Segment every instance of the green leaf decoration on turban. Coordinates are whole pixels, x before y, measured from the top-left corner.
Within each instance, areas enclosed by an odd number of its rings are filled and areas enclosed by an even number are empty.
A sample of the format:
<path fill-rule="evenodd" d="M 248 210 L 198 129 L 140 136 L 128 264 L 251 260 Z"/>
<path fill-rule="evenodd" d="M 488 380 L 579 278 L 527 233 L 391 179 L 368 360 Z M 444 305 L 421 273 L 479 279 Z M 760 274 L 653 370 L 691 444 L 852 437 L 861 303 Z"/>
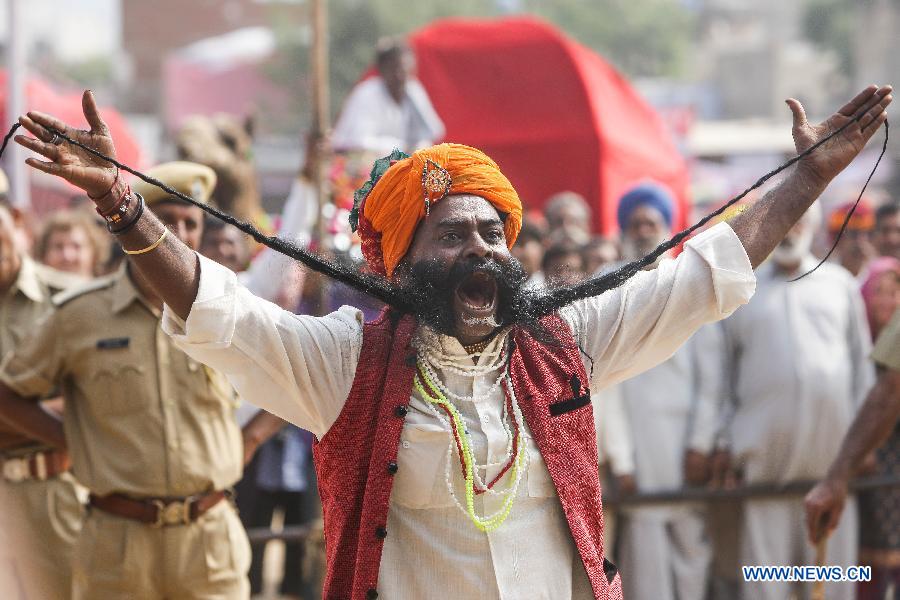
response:
<path fill-rule="evenodd" d="M 354 193 L 354 204 L 349 216 L 350 225 L 353 232 L 357 231 L 359 224 L 359 213 L 362 202 L 366 198 L 373 188 L 388 169 L 396 162 L 410 157 L 400 150 L 395 148 L 388 156 L 376 160 L 370 173 L 369 179 Z"/>

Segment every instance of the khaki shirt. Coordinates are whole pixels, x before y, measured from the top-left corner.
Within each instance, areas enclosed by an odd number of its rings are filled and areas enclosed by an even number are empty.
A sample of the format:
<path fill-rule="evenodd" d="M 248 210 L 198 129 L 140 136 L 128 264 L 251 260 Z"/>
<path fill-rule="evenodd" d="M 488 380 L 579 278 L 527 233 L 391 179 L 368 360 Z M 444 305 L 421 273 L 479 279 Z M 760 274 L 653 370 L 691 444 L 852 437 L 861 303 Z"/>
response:
<path fill-rule="evenodd" d="M 872 353 L 872 357 L 875 362 L 889 369 L 900 371 L 900 307 L 894 313 L 892 318 L 885 329 L 880 333 L 874 349 Z"/>
<path fill-rule="evenodd" d="M 0 295 L 0 358 L 17 348 L 32 331 L 36 324 L 52 310 L 51 299 L 53 295 L 78 283 L 86 283 L 84 279 L 67 273 L 63 273 L 37 263 L 27 256 L 23 256 L 19 273 L 16 281 L 4 294 Z M 36 443 L 24 443 L 8 453 L 13 454 L 23 451 L 30 451 L 43 445 Z"/>
<path fill-rule="evenodd" d="M 59 383 L 66 398 L 65 431 L 75 476 L 95 494 L 123 493 L 135 496 L 184 496 L 227 487 L 238 481 L 242 471 L 242 438 L 234 414 L 236 397 L 224 377 L 198 363 L 177 349 L 160 327 L 160 313 L 141 297 L 123 267 L 115 274 L 54 298 L 56 308 L 0 366 L 0 380 L 25 397 L 42 396 Z"/>

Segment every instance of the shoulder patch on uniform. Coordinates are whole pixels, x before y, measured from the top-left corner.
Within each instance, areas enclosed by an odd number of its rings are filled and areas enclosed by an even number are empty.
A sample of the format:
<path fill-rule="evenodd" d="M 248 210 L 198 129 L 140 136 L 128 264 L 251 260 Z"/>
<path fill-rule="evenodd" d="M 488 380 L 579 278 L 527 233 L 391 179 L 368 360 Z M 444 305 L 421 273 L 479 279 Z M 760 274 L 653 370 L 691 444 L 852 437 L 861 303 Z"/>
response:
<path fill-rule="evenodd" d="M 52 297 L 52 302 L 55 307 L 59 307 L 83 295 L 110 287 L 114 281 L 114 277 L 108 276 L 99 278 L 66 290 L 57 294 Z"/>

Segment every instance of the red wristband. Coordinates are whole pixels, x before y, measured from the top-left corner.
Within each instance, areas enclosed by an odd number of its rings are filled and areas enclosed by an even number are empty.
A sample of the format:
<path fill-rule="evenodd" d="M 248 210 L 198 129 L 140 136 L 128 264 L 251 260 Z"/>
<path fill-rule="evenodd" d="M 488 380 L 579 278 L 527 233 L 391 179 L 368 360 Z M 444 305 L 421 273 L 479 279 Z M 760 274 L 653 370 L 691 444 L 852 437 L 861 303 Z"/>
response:
<path fill-rule="evenodd" d="M 130 199 L 132 196 L 130 186 L 126 184 L 121 197 L 112 208 L 105 211 L 101 211 L 98 206 L 96 209 L 97 213 L 105 219 L 108 226 L 118 224 L 122 219 L 130 206 Z"/>
<path fill-rule="evenodd" d="M 120 173 L 118 166 L 116 169 L 116 175 L 113 182 L 108 190 L 103 194 L 101 196 L 95 197 L 88 194 L 88 197 L 93 200 L 97 200 L 101 199 L 110 194 L 115 186 L 119 179 Z"/>

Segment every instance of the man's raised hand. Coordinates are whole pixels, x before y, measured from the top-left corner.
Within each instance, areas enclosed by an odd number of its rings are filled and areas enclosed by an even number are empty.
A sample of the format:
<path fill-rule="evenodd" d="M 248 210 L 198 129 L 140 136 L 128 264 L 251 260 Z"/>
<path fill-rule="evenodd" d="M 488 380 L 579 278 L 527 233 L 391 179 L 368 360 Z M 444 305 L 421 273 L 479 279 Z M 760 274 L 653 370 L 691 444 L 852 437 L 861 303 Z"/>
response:
<path fill-rule="evenodd" d="M 861 152 L 865 145 L 887 118 L 886 108 L 892 101 L 892 87 L 871 85 L 863 90 L 828 119 L 817 125 L 810 124 L 801 103 L 794 98 L 786 101 L 793 114 L 793 126 L 792 133 L 798 155 L 849 122 L 858 115 L 862 115 L 858 121 L 849 125 L 844 131 L 827 142 L 800 161 L 799 167 L 825 185 L 829 182 L 848 165 Z"/>
<path fill-rule="evenodd" d="M 35 137 L 18 135 L 14 138 L 17 143 L 45 157 L 48 161 L 42 161 L 35 158 L 27 158 L 26 164 L 41 171 L 58 176 L 82 189 L 90 196 L 98 199 L 109 191 L 116 179 L 116 170 L 115 166 L 67 142 L 52 143 L 54 136 L 45 127 L 52 128 L 81 143 L 111 158 L 115 158 L 115 150 L 109 129 L 99 114 L 92 91 L 85 91 L 82 100 L 82 106 L 85 117 L 91 129 L 87 131 L 73 128 L 53 116 L 36 111 L 31 111 L 19 118 L 19 123 Z"/>

